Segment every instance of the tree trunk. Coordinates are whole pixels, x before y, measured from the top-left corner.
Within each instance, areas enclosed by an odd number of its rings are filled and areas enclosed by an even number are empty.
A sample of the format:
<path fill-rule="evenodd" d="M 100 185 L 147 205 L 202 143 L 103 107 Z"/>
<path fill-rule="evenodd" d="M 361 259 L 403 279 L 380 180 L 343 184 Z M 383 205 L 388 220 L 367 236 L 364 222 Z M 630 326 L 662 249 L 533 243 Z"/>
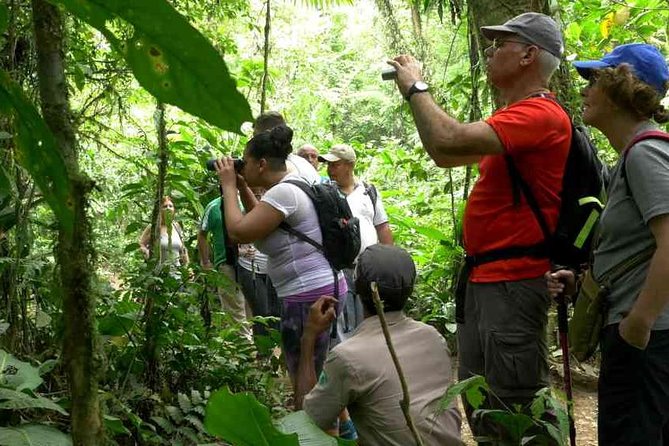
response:
<path fill-rule="evenodd" d="M 158 338 L 161 327 L 161 321 L 159 316 L 162 312 L 160 306 L 156 301 L 156 295 L 162 291 L 157 286 L 153 286 L 148 290 L 144 310 L 145 333 L 144 356 L 146 367 L 145 380 L 147 387 L 157 392 L 162 388 L 162 377 L 160 369 L 160 353 L 158 347 Z M 159 157 L 158 175 L 155 198 L 152 213 L 150 251 L 149 264 L 153 264 L 153 260 L 160 263 L 160 212 L 165 189 L 168 161 L 168 151 L 166 135 L 165 114 L 165 107 L 163 103 L 158 103 L 155 114 L 156 130 L 158 139 Z"/>
<path fill-rule="evenodd" d="M 407 48 L 404 43 L 404 39 L 402 35 L 401 30 L 394 13 L 393 7 L 390 0 L 376 0 L 376 5 L 384 20 L 384 24 L 383 28 L 388 39 L 389 43 L 388 45 L 394 56 L 402 54 L 408 53 Z"/>
<path fill-rule="evenodd" d="M 88 194 L 92 188 L 92 182 L 79 171 L 75 136 L 72 126 L 65 78 L 63 25 L 59 9 L 43 0 L 32 0 L 33 15 L 38 59 L 38 74 L 42 113 L 45 120 L 55 137 L 65 163 L 68 176 L 72 185 L 71 206 L 74 212 L 74 229 L 72 234 L 60 227 L 56 256 L 59 265 L 63 300 L 64 336 L 63 355 L 71 396 L 71 422 L 73 442 L 75 446 L 97 445 L 102 443 L 103 434 L 98 397 L 98 383 L 99 359 L 96 355 L 98 346 L 95 328 L 95 301 L 91 285 L 94 252 L 91 241 L 91 230 L 87 214 Z"/>
<path fill-rule="evenodd" d="M 264 30 L 264 45 L 263 58 L 264 62 L 263 69 L 263 74 L 261 88 L 260 114 L 265 113 L 266 107 L 267 87 L 269 75 L 269 55 L 270 51 L 271 9 L 271 4 L 270 0 L 266 0 L 266 14 Z"/>
<path fill-rule="evenodd" d="M 420 14 L 419 5 L 417 2 L 411 2 L 411 12 L 413 36 L 416 43 L 416 57 L 423 62 L 427 62 L 428 47 L 428 43 L 425 39 L 423 33 L 422 18 Z"/>

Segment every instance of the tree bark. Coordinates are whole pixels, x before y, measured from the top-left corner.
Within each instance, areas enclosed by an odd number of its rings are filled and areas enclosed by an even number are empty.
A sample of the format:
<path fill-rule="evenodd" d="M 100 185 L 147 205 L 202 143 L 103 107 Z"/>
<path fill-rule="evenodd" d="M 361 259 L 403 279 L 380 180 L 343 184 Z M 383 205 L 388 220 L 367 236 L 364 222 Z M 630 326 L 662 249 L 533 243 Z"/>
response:
<path fill-rule="evenodd" d="M 264 31 L 263 68 L 263 75 L 262 79 L 261 90 L 260 113 L 264 113 L 266 109 L 267 87 L 269 75 L 269 61 L 270 47 L 271 15 L 271 4 L 270 0 L 266 0 L 266 13 Z"/>
<path fill-rule="evenodd" d="M 416 2 L 411 2 L 411 12 L 413 36 L 416 43 L 416 54 L 419 60 L 423 61 L 424 63 L 427 61 L 428 47 L 428 42 L 424 39 L 423 31 L 422 18 L 420 14 L 419 4 Z"/>
<path fill-rule="evenodd" d="M 393 56 L 408 53 L 408 49 L 405 45 L 401 30 L 394 13 L 393 7 L 389 0 L 376 0 L 376 4 L 379 11 L 385 22 L 383 28 L 388 39 L 390 49 L 393 53 Z"/>
<path fill-rule="evenodd" d="M 146 366 L 145 381 L 147 386 L 154 391 L 159 391 L 162 386 L 162 375 L 160 369 L 160 353 L 158 347 L 158 338 L 161 327 L 161 321 L 158 315 L 162 313 L 160 306 L 155 297 L 161 290 L 156 286 L 152 286 L 147 294 L 144 309 L 145 335 L 144 356 Z M 168 153 L 165 118 L 165 107 L 164 103 L 158 103 L 155 114 L 156 128 L 158 140 L 159 157 L 158 175 L 155 198 L 152 212 L 150 248 L 150 258 L 160 263 L 160 211 L 164 194 L 168 163 Z"/>
<path fill-rule="evenodd" d="M 68 376 L 71 398 L 71 427 L 74 446 L 100 445 L 103 438 L 103 429 L 97 392 L 99 367 L 98 346 L 95 325 L 95 300 L 91 285 L 94 252 L 91 242 L 91 230 L 87 214 L 88 196 L 93 183 L 79 171 L 75 134 L 72 125 L 65 78 L 63 25 L 61 15 L 57 8 L 43 0 L 32 0 L 33 18 L 37 48 L 39 88 L 43 117 L 54 135 L 65 163 L 68 176 L 72 185 L 70 204 L 74 212 L 74 229 L 71 233 L 60 227 L 56 256 L 59 266 L 63 300 L 64 335 L 63 344 L 63 357 Z"/>

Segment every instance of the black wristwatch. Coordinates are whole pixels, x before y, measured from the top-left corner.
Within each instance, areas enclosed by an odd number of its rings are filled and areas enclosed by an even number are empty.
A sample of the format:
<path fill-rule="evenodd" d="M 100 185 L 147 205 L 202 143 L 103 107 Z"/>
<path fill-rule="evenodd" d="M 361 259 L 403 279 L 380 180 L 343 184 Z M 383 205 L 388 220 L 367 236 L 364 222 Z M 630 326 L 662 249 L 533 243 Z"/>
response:
<path fill-rule="evenodd" d="M 406 101 L 410 101 L 410 99 L 414 94 L 419 93 L 427 92 L 429 88 L 427 84 L 424 82 L 419 80 L 419 81 L 414 82 L 413 84 L 408 91 L 405 97 Z"/>

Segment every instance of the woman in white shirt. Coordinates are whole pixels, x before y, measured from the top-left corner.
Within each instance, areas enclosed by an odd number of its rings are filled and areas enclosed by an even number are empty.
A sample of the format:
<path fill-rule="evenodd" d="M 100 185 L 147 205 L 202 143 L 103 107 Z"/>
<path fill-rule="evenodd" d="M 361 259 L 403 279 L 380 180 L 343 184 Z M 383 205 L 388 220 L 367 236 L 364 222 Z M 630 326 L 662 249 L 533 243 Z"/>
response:
<path fill-rule="evenodd" d="M 178 222 L 174 221 L 175 208 L 170 196 L 164 196 L 159 218 L 160 232 L 160 250 L 159 265 L 169 265 L 171 274 L 176 272 L 180 267 L 189 263 L 188 253 L 183 238 L 183 232 Z M 141 251 L 147 260 L 150 254 L 151 225 L 147 225 L 140 238 L 139 242 Z"/>

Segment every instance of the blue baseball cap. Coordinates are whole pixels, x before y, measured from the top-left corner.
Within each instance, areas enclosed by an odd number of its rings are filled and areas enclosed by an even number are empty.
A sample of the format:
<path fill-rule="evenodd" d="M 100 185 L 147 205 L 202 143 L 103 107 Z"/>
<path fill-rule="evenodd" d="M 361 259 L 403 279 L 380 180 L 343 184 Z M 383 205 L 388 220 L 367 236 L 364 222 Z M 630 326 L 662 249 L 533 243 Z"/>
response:
<path fill-rule="evenodd" d="M 637 78 L 653 87 L 663 96 L 666 94 L 667 90 L 666 84 L 669 80 L 669 69 L 666 61 L 657 48 L 651 45 L 639 43 L 632 43 L 618 46 L 612 51 L 601 58 L 601 60 L 581 61 L 575 61 L 572 63 L 582 77 L 589 79 L 592 70 L 618 66 L 625 63 L 631 66 L 634 74 Z"/>

